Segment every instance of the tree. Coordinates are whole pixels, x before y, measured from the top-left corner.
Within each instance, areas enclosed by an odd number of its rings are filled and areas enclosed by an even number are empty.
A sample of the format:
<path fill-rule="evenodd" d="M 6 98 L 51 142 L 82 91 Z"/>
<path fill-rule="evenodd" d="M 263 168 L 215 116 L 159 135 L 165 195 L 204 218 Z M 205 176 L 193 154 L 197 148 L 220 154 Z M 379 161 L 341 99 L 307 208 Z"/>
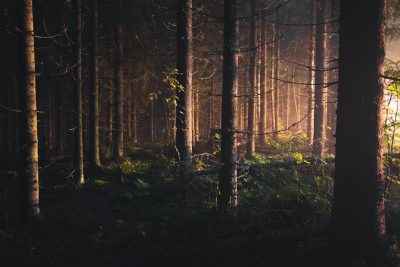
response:
<path fill-rule="evenodd" d="M 92 0 L 92 31 L 91 72 L 91 83 L 90 106 L 90 135 L 91 133 L 90 142 L 90 163 L 93 169 L 100 166 L 99 143 L 99 86 L 98 47 L 98 0 Z"/>
<path fill-rule="evenodd" d="M 221 165 L 219 186 L 220 190 L 220 194 L 219 205 L 224 207 L 228 206 L 229 200 L 231 200 L 231 207 L 237 206 L 237 146 L 235 130 L 237 122 L 236 99 L 238 88 L 238 24 L 237 20 L 238 0 L 225 0 L 224 5 L 224 46 L 223 81 L 222 104 L 221 139 Z"/>
<path fill-rule="evenodd" d="M 260 55 L 261 59 L 260 72 L 260 108 L 259 131 L 259 141 L 260 145 L 265 144 L 266 138 L 265 131 L 266 133 L 266 126 L 267 122 L 266 118 L 267 106 L 267 93 L 266 95 L 267 87 L 267 83 L 266 79 L 267 73 L 267 43 L 266 45 L 267 39 L 267 29 L 266 20 L 263 16 L 261 19 L 261 24 L 260 28 L 261 32 L 261 51 Z"/>
<path fill-rule="evenodd" d="M 113 152 L 114 160 L 121 161 L 124 153 L 123 145 L 124 139 L 124 128 L 123 124 L 124 106 L 124 90 L 123 55 L 123 26 L 121 17 L 122 7 L 122 0 L 116 0 L 116 14 L 115 37 L 115 41 L 116 45 L 114 77 L 115 81 L 114 104 L 114 119 L 115 127 L 113 127 L 115 130 L 113 134 L 114 142 L 114 148 Z"/>
<path fill-rule="evenodd" d="M 247 145 L 246 156 L 249 158 L 253 157 L 255 152 L 255 141 L 254 137 L 255 119 L 255 109 L 254 102 L 256 87 L 256 66 L 257 52 L 256 45 L 257 41 L 256 28 L 256 0 L 251 0 L 251 16 L 249 40 L 249 47 L 250 51 L 249 62 L 249 80 L 250 84 L 248 102 L 248 124 Z"/>
<path fill-rule="evenodd" d="M 384 93 L 384 82 L 380 77 L 383 73 L 383 64 L 385 56 L 385 0 L 375 0 L 367 1 L 355 0 L 353 1 L 341 1 L 341 8 L 339 40 L 339 74 L 336 149 L 336 156 L 335 179 L 330 241 L 333 248 L 340 253 L 351 253 L 356 256 L 360 254 L 374 258 L 379 244 L 385 233 L 383 160 L 382 149 L 382 138 L 383 128 L 382 109 Z"/>
<path fill-rule="evenodd" d="M 310 42 L 308 54 L 310 59 L 308 60 L 310 69 L 308 73 L 309 75 L 308 79 L 309 83 L 307 101 L 307 108 L 308 112 L 307 123 L 307 136 L 309 144 L 313 146 L 314 139 L 313 141 L 314 133 L 314 108 L 315 76 L 314 72 L 315 66 L 314 64 L 315 60 L 315 26 L 316 25 L 312 25 L 310 32 Z M 316 10 L 316 5 L 315 0 L 311 0 L 311 24 L 315 24 Z"/>
<path fill-rule="evenodd" d="M 315 40 L 315 70 L 316 68 L 315 77 L 315 91 L 314 114 L 314 153 L 316 157 L 322 158 L 324 154 L 324 143 L 326 128 L 325 130 L 326 122 L 326 104 L 325 71 L 325 67 L 326 35 L 327 23 L 324 23 L 326 16 L 327 5 L 328 1 L 326 0 L 321 0 L 316 2 L 316 13 Z"/>
<path fill-rule="evenodd" d="M 274 102 L 272 103 L 274 106 L 274 132 L 273 134 L 274 138 L 277 138 L 280 125 L 280 68 L 280 40 L 279 33 L 280 35 L 279 21 L 280 13 L 279 9 L 275 10 L 274 17 L 274 36 L 273 40 L 274 44 L 273 49 L 273 75 L 272 79 L 274 80 L 273 83 L 274 87 L 273 88 L 273 98 Z"/>
<path fill-rule="evenodd" d="M 267 102 L 269 103 L 268 107 L 269 119 L 269 125 L 273 132 L 277 130 L 276 128 L 275 130 L 275 108 L 274 101 L 275 103 L 274 93 L 274 89 L 273 91 L 275 80 L 273 79 L 274 75 L 274 44 L 273 25 L 267 24 L 266 28 L 268 33 L 266 36 L 267 39 L 269 44 L 267 46 L 267 70 L 269 79 L 267 81 L 268 87 Z"/>
<path fill-rule="evenodd" d="M 74 133 L 75 137 L 74 158 L 74 176 L 75 180 L 78 185 L 84 183 L 84 168 L 83 145 L 83 132 L 82 109 L 82 86 L 83 88 L 82 79 L 82 11 L 81 0 L 74 0 L 75 8 L 75 37 L 74 60 L 76 65 L 74 71 L 74 122 L 75 126 Z"/>
<path fill-rule="evenodd" d="M 188 178 L 192 170 L 192 70 L 193 66 L 192 45 L 192 0 L 177 0 L 177 72 L 178 70 L 177 79 L 179 85 L 176 92 L 177 101 L 176 110 L 176 150 L 177 175 L 181 178 Z"/>
<path fill-rule="evenodd" d="M 35 50 L 34 35 L 33 5 L 31 0 L 20 0 L 21 5 L 19 10 L 22 14 L 21 19 L 21 43 L 22 55 L 20 64 L 21 74 L 21 82 L 23 106 L 22 145 L 22 184 L 23 198 L 22 215 L 25 220 L 37 219 L 40 215 L 39 198 L 39 184 L 38 161 L 38 144 L 37 121 L 36 86 Z"/>

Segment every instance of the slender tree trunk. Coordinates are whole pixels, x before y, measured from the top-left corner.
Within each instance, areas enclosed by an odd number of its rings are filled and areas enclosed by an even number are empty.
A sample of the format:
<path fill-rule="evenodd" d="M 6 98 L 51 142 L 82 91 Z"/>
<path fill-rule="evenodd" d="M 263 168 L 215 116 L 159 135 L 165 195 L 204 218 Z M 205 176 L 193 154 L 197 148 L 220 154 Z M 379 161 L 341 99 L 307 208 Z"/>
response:
<path fill-rule="evenodd" d="M 273 102 L 275 114 L 274 119 L 274 130 L 273 137 L 276 138 L 278 137 L 278 132 L 280 125 L 280 69 L 280 42 L 279 23 L 278 25 L 279 19 L 279 10 L 275 10 L 274 21 L 275 19 L 274 28 L 274 59 L 273 57 L 274 64 L 273 75 L 274 85 L 273 90 L 274 98 L 274 102 Z"/>
<path fill-rule="evenodd" d="M 274 103 L 275 101 L 273 87 L 274 89 L 274 78 L 273 80 L 274 72 L 274 66 L 273 68 L 274 60 L 274 44 L 273 40 L 274 38 L 272 25 L 267 25 L 267 29 L 270 34 L 267 34 L 267 41 L 268 39 L 270 43 L 268 46 L 267 56 L 268 74 L 268 93 L 267 95 L 269 111 L 269 117 L 268 115 L 270 125 L 270 129 L 275 132 L 275 107 Z M 272 36 L 269 39 L 268 36 Z"/>
<path fill-rule="evenodd" d="M 385 233 L 384 190 L 383 159 L 382 150 L 383 124 L 382 111 L 385 85 L 382 78 L 385 55 L 385 0 L 378 0 L 366 1 L 356 0 L 354 1 L 341 1 L 340 35 L 339 48 L 339 80 L 335 179 L 331 232 L 331 246 L 339 253 L 352 253 L 356 257 L 360 253 L 373 261 L 379 250 L 377 249 Z M 380 266 L 375 262 L 369 262 L 369 266 Z"/>
<path fill-rule="evenodd" d="M 307 135 L 309 144 L 313 146 L 314 140 L 314 99 L 315 85 L 314 87 L 315 81 L 315 72 L 314 70 L 315 66 L 314 61 L 315 63 L 315 26 L 312 26 L 310 33 L 309 59 L 309 68 L 310 66 L 308 82 L 309 81 L 308 93 L 307 104 L 308 115 L 307 120 Z M 316 11 L 316 7 L 315 0 L 311 0 L 311 10 L 312 24 L 315 24 Z"/>
<path fill-rule="evenodd" d="M 316 19 L 317 23 L 316 27 L 315 60 L 315 66 L 316 70 L 315 75 L 315 92 L 314 115 L 314 153 L 316 157 L 322 158 L 324 156 L 325 144 L 324 146 L 325 141 L 326 125 L 326 89 L 324 85 L 325 83 L 325 60 L 326 54 L 326 34 L 327 24 L 321 22 L 324 22 L 326 17 L 326 12 L 327 0 L 322 0 L 317 3 Z"/>
<path fill-rule="evenodd" d="M 114 78 L 115 78 L 114 108 L 114 116 L 115 130 L 113 135 L 114 141 L 114 147 L 113 156 L 115 161 L 121 161 L 124 154 L 124 148 L 123 150 L 124 140 L 124 127 L 123 123 L 124 113 L 124 90 L 123 86 L 124 81 L 123 56 L 123 28 L 121 15 L 122 9 L 122 0 L 117 0 L 116 3 L 117 7 L 116 26 L 116 39 L 115 70 Z"/>
<path fill-rule="evenodd" d="M 266 138 L 265 131 L 266 133 L 266 121 L 267 99 L 267 93 L 266 95 L 267 85 L 266 79 L 267 71 L 267 46 L 266 41 L 267 43 L 266 33 L 267 29 L 266 22 L 265 18 L 261 18 L 261 50 L 260 57 L 261 55 L 260 74 L 260 110 L 259 131 L 260 133 L 259 137 L 259 141 L 260 145 L 265 144 Z"/>
<path fill-rule="evenodd" d="M 214 96 L 213 98 L 214 90 L 214 77 L 211 78 L 210 87 L 209 105 L 209 129 L 208 134 L 209 132 L 209 138 L 212 138 L 212 131 L 214 128 Z"/>
<path fill-rule="evenodd" d="M 35 76 L 36 72 L 35 67 L 34 25 L 32 0 L 21 0 L 20 12 L 22 13 L 21 20 L 21 28 L 22 32 L 21 41 L 21 47 L 22 51 L 21 64 L 22 88 L 23 92 L 22 96 L 23 100 L 23 120 L 22 147 L 23 148 L 22 155 L 22 205 L 22 216 L 24 220 L 35 220 L 40 216 L 39 199 L 39 184 L 38 161 L 38 146 L 37 123 L 36 83 Z"/>
<path fill-rule="evenodd" d="M 224 5 L 224 48 L 223 83 L 222 106 L 221 141 L 221 166 L 219 186 L 221 194 L 220 193 L 219 205 L 224 207 L 228 206 L 229 200 L 231 200 L 231 207 L 237 207 L 237 144 L 235 131 L 236 127 L 237 119 L 236 105 L 237 101 L 236 97 L 238 88 L 238 24 L 237 20 L 238 0 L 225 0 Z"/>
<path fill-rule="evenodd" d="M 92 168 L 96 168 L 100 166 L 99 139 L 99 83 L 98 50 L 98 0 L 92 0 L 92 31 L 91 72 L 91 83 L 90 106 L 90 156 L 89 160 Z"/>
<path fill-rule="evenodd" d="M 256 88 L 256 66 L 257 52 L 256 45 L 257 41 L 256 28 L 256 0 L 251 0 L 251 14 L 252 16 L 250 26 L 250 38 L 249 47 L 250 51 L 249 64 L 249 78 L 250 86 L 249 90 L 248 107 L 248 127 L 246 156 L 249 158 L 253 157 L 255 152 L 255 141 L 254 137 L 255 119 L 255 106 L 254 104 Z"/>
<path fill-rule="evenodd" d="M 75 182 L 79 185 L 84 183 L 84 169 L 83 146 L 83 135 L 82 100 L 82 86 L 83 88 L 82 79 L 82 11 L 81 0 L 75 0 L 75 43 L 74 56 L 76 64 L 74 75 L 74 120 L 75 128 L 74 132 L 75 136 L 74 161 L 74 174 Z"/>
<path fill-rule="evenodd" d="M 186 179 L 189 177 L 192 170 L 192 87 L 192 70 L 193 66 L 192 47 L 192 0 L 177 0 L 177 66 L 178 72 L 177 79 L 182 88 L 177 90 L 176 94 L 177 98 L 176 115 L 176 146 L 177 152 L 176 156 L 177 170 L 177 175 L 182 179 Z"/>
<path fill-rule="evenodd" d="M 194 90 L 193 91 L 193 141 L 194 147 L 199 140 L 200 133 L 199 122 L 199 93 L 198 89 Z"/>
<path fill-rule="evenodd" d="M 291 100 L 290 93 L 290 86 L 288 82 L 285 87 L 285 94 L 284 98 L 285 110 L 284 115 L 285 113 L 285 128 L 287 129 L 286 132 L 289 132 L 290 119 L 291 113 L 291 107 L 290 98 Z M 289 79 L 290 80 L 292 78 L 287 77 L 287 79 Z"/>
<path fill-rule="evenodd" d="M 335 145 L 336 121 L 337 99 L 337 85 L 333 83 L 338 80 L 337 69 L 328 71 L 328 83 L 333 84 L 328 87 L 327 114 L 327 130 L 328 150 L 329 154 L 335 154 Z M 327 65 L 330 67 L 336 66 L 336 60 L 338 57 L 338 34 L 335 33 L 330 36 L 329 41 L 329 57 L 328 57 L 330 64 Z M 334 20 L 338 18 L 338 7 L 332 2 L 329 7 L 330 12 L 330 20 Z M 338 28 L 336 24 L 329 24 L 329 31 L 336 32 Z"/>

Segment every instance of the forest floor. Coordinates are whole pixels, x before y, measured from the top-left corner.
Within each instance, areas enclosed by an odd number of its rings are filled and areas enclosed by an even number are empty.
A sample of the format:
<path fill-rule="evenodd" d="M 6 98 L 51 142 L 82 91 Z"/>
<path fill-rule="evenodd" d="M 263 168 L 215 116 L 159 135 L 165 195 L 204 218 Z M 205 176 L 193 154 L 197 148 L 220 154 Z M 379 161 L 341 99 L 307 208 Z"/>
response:
<path fill-rule="evenodd" d="M 195 156 L 195 167 L 197 171 L 190 181 L 178 181 L 174 178 L 173 159 L 168 156 L 168 150 L 155 146 L 127 148 L 126 159 L 122 164 L 107 163 L 99 170 L 87 174 L 88 181 L 81 187 L 75 187 L 71 180 L 72 162 L 55 162 L 41 168 L 41 221 L 30 225 L 18 226 L 16 222 L 17 182 L 12 175 L 0 177 L 0 255 L 2 266 L 111 266 L 156 266 L 160 264 L 167 266 L 330 266 L 326 243 L 326 227 L 329 220 L 333 183 L 333 160 L 318 161 L 311 158 L 305 158 L 298 152 L 267 158 L 260 153 L 252 160 L 242 160 L 239 175 L 239 206 L 234 210 L 219 210 L 216 206 L 218 175 L 209 170 L 216 167 L 217 157 L 206 153 Z M 394 184 L 388 207 L 388 227 L 391 232 L 398 232 L 400 215 L 398 185 Z"/>

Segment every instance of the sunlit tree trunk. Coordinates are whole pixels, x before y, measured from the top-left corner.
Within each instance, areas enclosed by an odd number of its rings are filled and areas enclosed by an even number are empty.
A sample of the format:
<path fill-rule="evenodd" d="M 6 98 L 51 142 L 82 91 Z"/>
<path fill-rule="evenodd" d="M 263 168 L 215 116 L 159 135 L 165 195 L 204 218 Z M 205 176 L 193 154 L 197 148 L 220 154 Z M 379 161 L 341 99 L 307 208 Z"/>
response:
<path fill-rule="evenodd" d="M 178 178 L 186 179 L 189 177 L 192 170 L 192 70 L 193 66 L 192 45 L 192 0 L 177 0 L 177 67 L 178 71 L 177 80 L 182 88 L 178 88 L 176 92 L 177 99 L 176 114 L 176 147 L 177 151 L 176 155 L 177 171 Z"/>
<path fill-rule="evenodd" d="M 257 41 L 256 28 L 256 0 L 251 0 L 251 16 L 252 14 L 250 25 L 249 47 L 250 51 L 249 62 L 249 80 L 250 86 L 248 94 L 249 94 L 248 101 L 248 123 L 247 132 L 248 130 L 247 139 L 247 143 L 246 156 L 249 158 L 254 156 L 255 150 L 254 127 L 255 129 L 255 105 L 256 79 L 256 66 L 257 52 L 256 45 Z"/>
<path fill-rule="evenodd" d="M 99 81 L 98 52 L 98 23 L 97 0 L 92 0 L 92 36 L 91 59 L 91 82 L 90 105 L 90 146 L 89 159 L 91 167 L 95 168 L 100 166 L 99 141 Z"/>
<path fill-rule="evenodd" d="M 374 262 L 376 256 L 385 231 L 384 193 L 383 156 L 382 152 L 383 124 L 382 111 L 385 85 L 382 78 L 385 55 L 385 0 L 374 0 L 368 1 L 354 0 L 352 1 L 341 1 L 341 15 L 340 19 L 338 108 L 337 123 L 335 180 L 330 242 L 336 252 L 346 254 L 352 253 L 355 258 L 362 253 L 371 261 L 368 266 L 381 266 Z"/>
<path fill-rule="evenodd" d="M 337 85 L 334 83 L 338 80 L 337 69 L 331 69 L 332 67 L 336 66 L 337 62 L 336 62 L 338 51 L 338 34 L 336 33 L 338 28 L 336 22 L 335 24 L 331 23 L 329 26 L 329 32 L 334 32 L 329 39 L 329 55 L 328 59 L 329 63 L 328 65 L 331 70 L 328 71 L 328 83 L 331 85 L 328 87 L 327 112 L 327 131 L 328 153 L 333 155 L 335 151 L 335 145 L 336 121 L 337 99 Z M 333 2 L 329 5 L 330 15 L 330 20 L 335 20 L 338 18 L 339 10 L 338 6 Z"/>
<path fill-rule="evenodd" d="M 289 130 L 289 122 L 291 114 L 291 107 L 290 98 L 291 100 L 290 93 L 290 85 L 288 82 L 285 87 L 285 93 L 284 97 L 285 109 L 284 115 L 285 113 L 285 130 L 286 128 L 288 132 Z M 291 79 L 290 75 L 289 77 L 286 78 L 290 81 Z"/>
<path fill-rule="evenodd" d="M 315 85 L 314 87 L 315 81 L 315 72 L 314 70 L 315 66 L 314 61 L 315 63 L 315 26 L 312 26 L 310 33 L 310 44 L 308 53 L 309 57 L 309 75 L 308 79 L 309 83 L 308 91 L 307 104 L 308 115 L 307 120 L 307 136 L 309 144 L 313 146 L 314 138 L 314 99 Z M 312 24 L 315 24 L 316 10 L 315 0 L 311 0 L 311 15 L 312 21 L 311 19 Z"/>
<path fill-rule="evenodd" d="M 275 107 L 274 103 L 275 101 L 273 87 L 274 89 L 274 81 L 273 77 L 274 73 L 274 45 L 273 38 L 274 40 L 273 30 L 273 26 L 271 25 L 267 25 L 267 29 L 269 34 L 266 36 L 269 43 L 267 47 L 267 52 L 268 80 L 268 84 L 267 82 L 268 87 L 267 100 L 269 105 L 266 105 L 269 107 L 268 111 L 269 115 L 268 117 L 269 119 L 270 129 L 275 132 Z"/>
<path fill-rule="evenodd" d="M 20 18 L 21 28 L 21 50 L 22 54 L 20 63 L 23 112 L 22 137 L 22 188 L 22 218 L 26 221 L 35 220 L 40 216 L 39 199 L 39 184 L 38 161 L 38 145 L 37 122 L 36 84 L 35 75 L 36 75 L 35 62 L 34 27 L 32 0 L 20 0 L 19 11 L 22 13 Z"/>
<path fill-rule="evenodd" d="M 274 101 L 273 103 L 275 112 L 274 117 L 274 130 L 273 137 L 276 138 L 278 137 L 278 132 L 280 125 L 280 69 L 280 65 L 279 67 L 280 61 L 280 31 L 278 21 L 279 23 L 279 10 L 275 10 L 274 21 L 277 23 L 274 23 L 274 45 L 273 72 L 274 88 L 273 86 Z"/>
<path fill-rule="evenodd" d="M 124 88 L 123 51 L 123 27 L 121 15 L 122 11 L 122 0 L 116 0 L 116 7 L 117 11 L 116 20 L 115 38 L 116 42 L 115 65 L 115 71 L 114 75 L 115 81 L 114 104 L 114 128 L 115 130 L 113 134 L 114 141 L 114 145 L 113 156 L 115 161 L 121 161 L 124 153 L 123 144 L 124 146 L 124 128 L 123 124 L 124 112 Z"/>
<path fill-rule="evenodd" d="M 266 41 L 267 43 L 266 33 L 267 29 L 266 22 L 265 18 L 261 18 L 261 24 L 260 28 L 261 34 L 261 50 L 260 57 L 261 55 L 260 76 L 260 108 L 259 131 L 260 133 L 259 137 L 259 141 L 260 145 L 265 144 L 266 139 L 266 135 L 262 134 L 266 132 L 266 121 L 267 99 L 267 93 L 266 95 L 267 85 L 266 79 L 267 71 L 267 46 Z"/>
<path fill-rule="evenodd" d="M 74 176 L 76 184 L 82 184 L 84 181 L 84 169 L 83 146 L 83 136 L 82 99 L 82 86 L 83 88 L 82 79 L 82 11 L 81 0 L 74 0 L 75 8 L 75 42 L 74 57 L 76 64 L 74 74 L 74 122 L 75 126 L 74 133 L 75 137 L 74 160 Z"/>
<path fill-rule="evenodd" d="M 326 96 L 325 79 L 326 45 L 326 29 L 327 29 L 325 21 L 326 15 L 327 0 L 321 0 L 316 3 L 316 27 L 315 60 L 315 66 L 316 70 L 315 75 L 315 92 L 314 115 L 314 155 L 320 158 L 324 157 L 326 128 Z"/>
<path fill-rule="evenodd" d="M 230 199 L 232 208 L 237 206 L 237 146 L 235 130 L 237 121 L 236 116 L 237 116 L 236 105 L 237 101 L 236 97 L 238 88 L 238 25 L 237 20 L 238 0 L 225 0 L 224 5 L 224 52 L 223 75 L 222 111 L 221 136 L 221 166 L 219 186 L 220 193 L 219 206 L 227 207 Z"/>

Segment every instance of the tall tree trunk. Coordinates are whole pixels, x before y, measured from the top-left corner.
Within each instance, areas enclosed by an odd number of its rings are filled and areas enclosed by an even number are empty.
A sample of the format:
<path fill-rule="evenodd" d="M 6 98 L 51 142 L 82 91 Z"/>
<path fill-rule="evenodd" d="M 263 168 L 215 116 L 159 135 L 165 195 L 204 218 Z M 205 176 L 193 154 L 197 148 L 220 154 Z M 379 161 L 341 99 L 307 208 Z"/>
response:
<path fill-rule="evenodd" d="M 114 118 L 115 130 L 113 135 L 114 141 L 114 147 L 113 156 L 115 161 L 121 161 L 124 153 L 123 144 L 124 146 L 124 128 L 123 124 L 124 112 L 124 91 L 123 84 L 124 80 L 123 57 L 123 28 L 121 15 L 122 11 L 122 0 L 117 0 L 116 3 L 117 7 L 116 24 L 116 38 L 115 36 L 116 43 L 115 66 L 115 71 L 114 75 L 115 81 L 114 104 Z"/>
<path fill-rule="evenodd" d="M 274 64 L 273 73 L 274 86 L 273 88 L 274 100 L 273 104 L 275 113 L 274 120 L 274 128 L 273 137 L 277 139 L 280 125 L 280 69 L 280 40 L 279 18 L 279 10 L 276 10 L 274 16 L 274 22 L 275 20 L 274 27 L 274 56 L 273 60 Z"/>
<path fill-rule="evenodd" d="M 231 207 L 237 207 L 237 143 L 235 134 L 237 119 L 236 105 L 237 101 L 236 97 L 238 88 L 238 24 L 237 20 L 238 0 L 224 0 L 224 52 L 223 75 L 222 110 L 221 137 L 221 165 L 219 186 L 221 194 L 220 193 L 219 205 L 224 207 L 228 206 L 229 200 L 231 200 Z"/>
<path fill-rule="evenodd" d="M 34 25 L 32 0 L 21 0 L 20 12 L 22 13 L 21 20 L 22 31 L 21 42 L 22 55 L 20 65 L 22 80 L 23 119 L 22 148 L 22 200 L 22 215 L 24 220 L 35 220 L 40 216 L 39 197 L 39 184 L 38 161 L 38 146 L 37 123 L 36 83 L 35 76 L 36 72 L 35 67 Z"/>
<path fill-rule="evenodd" d="M 340 253 L 347 253 L 352 252 L 356 257 L 360 253 L 373 260 L 378 252 L 377 248 L 385 232 L 384 191 L 383 160 L 382 150 L 383 124 L 382 112 L 385 83 L 382 78 L 385 55 L 385 0 L 377 0 L 367 1 L 355 0 L 353 1 L 341 1 L 340 33 L 339 50 L 339 79 L 335 179 L 330 242 L 333 248 Z M 378 266 L 375 261 L 368 266 Z"/>
<path fill-rule="evenodd" d="M 209 132 L 209 138 L 212 138 L 212 131 L 214 128 L 214 96 L 213 98 L 214 90 L 214 77 L 215 76 L 211 77 L 210 86 L 209 107 L 209 128 L 208 134 Z"/>
<path fill-rule="evenodd" d="M 195 90 L 193 90 L 193 95 L 192 93 L 193 99 L 193 118 L 192 116 L 193 122 L 193 143 L 194 147 L 199 140 L 200 133 L 199 132 L 199 90 L 197 89 Z"/>
<path fill-rule="evenodd" d="M 267 48 L 268 48 L 267 53 L 268 78 L 268 92 L 267 97 L 269 105 L 268 104 L 269 109 L 268 110 L 269 114 L 268 118 L 269 118 L 270 129 L 275 132 L 275 106 L 274 104 L 275 100 L 273 87 L 274 89 L 274 82 L 275 82 L 273 78 L 274 74 L 274 43 L 273 26 L 271 25 L 267 25 L 267 29 L 269 33 L 270 34 L 267 34 L 267 39 L 270 43 Z M 270 37 L 269 39 L 268 37 L 269 35 Z"/>
<path fill-rule="evenodd" d="M 284 115 L 285 113 L 285 127 L 287 130 L 285 131 L 289 132 L 289 128 L 291 112 L 290 93 L 290 87 L 289 83 L 287 83 L 284 90 L 285 92 L 284 98 L 285 110 Z M 291 80 L 291 78 L 287 77 L 288 80 Z"/>
<path fill-rule="evenodd" d="M 267 45 L 266 30 L 267 32 L 266 19 L 261 17 L 261 24 L 260 28 L 261 34 L 261 51 L 260 55 L 261 59 L 260 70 L 260 108 L 259 131 L 259 144 L 261 145 L 265 144 L 266 138 L 265 131 L 266 133 L 266 121 L 267 99 L 266 91 L 267 89 L 266 75 L 267 73 Z"/>
<path fill-rule="evenodd" d="M 177 67 L 178 71 L 177 80 L 182 88 L 178 88 L 176 94 L 177 98 L 176 115 L 176 145 L 177 153 L 176 157 L 177 169 L 177 174 L 180 178 L 185 179 L 189 177 L 192 170 L 192 70 L 193 66 L 192 45 L 192 0 L 177 0 Z"/>
<path fill-rule="evenodd" d="M 251 16 L 252 16 L 250 24 L 250 38 L 249 47 L 250 51 L 249 62 L 249 80 L 250 84 L 248 102 L 248 124 L 247 145 L 246 156 L 249 158 L 253 157 L 255 152 L 255 141 L 254 137 L 255 117 L 255 108 L 254 104 L 256 88 L 256 66 L 257 52 L 256 45 L 257 41 L 256 28 L 256 0 L 251 0 Z"/>
<path fill-rule="evenodd" d="M 74 175 L 75 181 L 78 185 L 84 183 L 84 169 L 83 146 L 83 132 L 82 103 L 82 86 L 83 88 L 82 79 L 82 11 L 81 0 L 75 0 L 75 42 L 74 57 L 76 64 L 74 76 L 74 120 L 75 128 L 74 133 L 75 137 L 74 160 Z"/>
<path fill-rule="evenodd" d="M 100 166 L 99 139 L 99 81 L 98 50 L 98 0 L 92 0 L 92 31 L 91 72 L 91 83 L 90 106 L 90 150 L 89 154 L 90 156 L 89 160 L 92 168 L 96 168 Z"/>
<path fill-rule="evenodd" d="M 316 19 L 316 27 L 315 60 L 315 66 L 316 70 L 315 75 L 315 92 L 314 115 L 314 156 L 321 158 L 324 156 L 325 139 L 326 128 L 326 89 L 324 85 L 325 83 L 325 66 L 326 58 L 325 60 L 326 44 L 326 23 L 324 23 L 326 16 L 326 9 L 328 1 L 326 0 L 322 0 L 317 2 Z"/>
<path fill-rule="evenodd" d="M 310 33 L 309 59 L 309 76 L 308 80 L 309 82 L 307 102 L 308 117 L 307 118 L 307 136 L 309 144 L 313 146 L 314 140 L 314 108 L 315 76 L 315 63 L 314 65 L 315 59 L 315 26 L 312 26 Z M 311 19 L 312 24 L 315 24 L 316 12 L 316 0 L 311 0 L 311 13 L 312 21 Z"/>

